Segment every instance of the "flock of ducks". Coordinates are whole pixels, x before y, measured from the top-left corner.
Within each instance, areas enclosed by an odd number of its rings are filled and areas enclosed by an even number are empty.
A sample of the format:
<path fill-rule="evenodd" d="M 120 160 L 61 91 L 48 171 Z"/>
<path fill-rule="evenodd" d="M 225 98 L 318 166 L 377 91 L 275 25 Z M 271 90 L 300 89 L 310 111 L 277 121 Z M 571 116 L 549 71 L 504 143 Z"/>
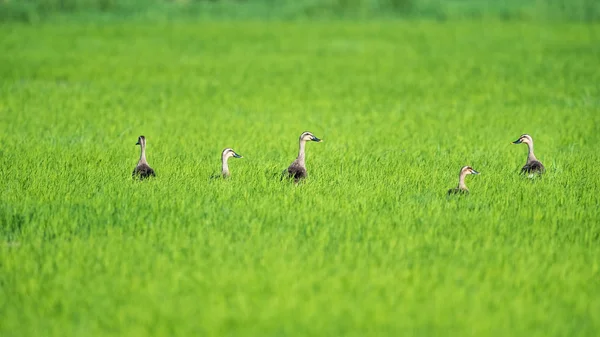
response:
<path fill-rule="evenodd" d="M 515 144 L 519 144 L 523 143 L 528 145 L 528 155 L 526 164 L 521 168 L 521 174 L 527 174 L 531 178 L 545 172 L 545 168 L 541 162 L 535 157 L 533 150 L 533 140 L 531 136 L 527 134 L 523 134 L 515 141 L 511 143 Z M 469 190 L 465 183 L 465 176 L 472 174 L 479 174 L 479 172 L 474 170 L 471 166 L 465 166 L 461 168 L 459 175 L 459 182 L 457 187 L 448 190 L 448 195 L 457 194 L 468 194 Z"/>
<path fill-rule="evenodd" d="M 299 147 L 298 156 L 282 174 L 282 178 L 290 179 L 297 183 L 307 177 L 305 154 L 306 143 L 311 141 L 316 142 L 323 142 L 309 131 L 302 133 L 299 138 Z M 525 143 L 528 147 L 528 154 L 526 163 L 521 170 L 521 174 L 526 174 L 531 177 L 545 172 L 545 168 L 541 162 L 535 157 L 532 137 L 527 134 L 523 134 L 515 141 L 511 143 L 516 144 Z M 133 178 L 143 179 L 156 176 L 155 172 L 149 165 L 146 158 L 146 140 L 143 135 L 138 138 L 136 145 L 140 145 L 141 151 L 140 158 L 132 174 Z M 469 166 L 465 166 L 461 168 L 459 175 L 459 181 L 457 187 L 448 190 L 447 195 L 460 194 L 468 194 L 469 190 L 465 183 L 466 176 L 472 174 L 478 175 L 480 173 Z M 243 158 L 243 156 L 237 153 L 232 148 L 225 148 L 222 153 L 222 163 L 221 174 L 213 176 L 212 178 L 227 178 L 231 175 L 228 164 L 229 158 Z"/>

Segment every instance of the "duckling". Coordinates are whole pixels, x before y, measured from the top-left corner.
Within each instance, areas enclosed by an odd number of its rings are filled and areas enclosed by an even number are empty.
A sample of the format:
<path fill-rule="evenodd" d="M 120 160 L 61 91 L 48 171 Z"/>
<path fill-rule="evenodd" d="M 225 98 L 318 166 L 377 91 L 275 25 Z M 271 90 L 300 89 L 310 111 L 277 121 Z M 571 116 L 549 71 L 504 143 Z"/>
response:
<path fill-rule="evenodd" d="M 227 148 L 223 150 L 222 155 L 222 168 L 221 177 L 224 178 L 228 178 L 230 175 L 230 173 L 228 165 L 228 159 L 232 157 L 238 158 L 242 158 L 244 157 L 240 155 L 230 148 Z M 213 178 L 217 178 L 219 176 L 213 176 Z"/>
<path fill-rule="evenodd" d="M 545 172 L 545 168 L 541 162 L 535 157 L 534 152 L 534 147 L 533 140 L 531 136 L 527 134 L 523 134 L 517 140 L 512 143 L 517 144 L 524 143 L 528 145 L 528 155 L 526 164 L 521 168 L 521 174 L 525 173 L 529 174 L 530 178 L 537 174 L 541 174 Z"/>
<path fill-rule="evenodd" d="M 320 139 L 315 136 L 310 132 L 306 131 L 301 134 L 299 138 L 299 149 L 298 156 L 291 164 L 285 172 L 284 170 L 284 177 L 290 178 L 294 178 L 294 182 L 297 183 L 303 179 L 307 176 L 307 172 L 305 162 L 305 146 L 307 141 L 322 142 L 322 139 Z"/>
<path fill-rule="evenodd" d="M 469 190 L 466 185 L 465 182 L 465 177 L 470 174 L 479 174 L 479 172 L 474 170 L 471 166 L 465 166 L 461 168 L 459 175 L 459 183 L 457 187 L 455 188 L 449 189 L 447 193 L 448 195 L 457 194 L 469 194 Z"/>
<path fill-rule="evenodd" d="M 132 176 L 133 177 L 139 176 L 141 180 L 150 176 L 155 177 L 155 172 L 148 164 L 145 153 L 146 141 L 145 137 L 142 135 L 141 137 L 140 135 L 136 144 L 141 146 L 141 154 L 138 163 L 133 171 Z"/>

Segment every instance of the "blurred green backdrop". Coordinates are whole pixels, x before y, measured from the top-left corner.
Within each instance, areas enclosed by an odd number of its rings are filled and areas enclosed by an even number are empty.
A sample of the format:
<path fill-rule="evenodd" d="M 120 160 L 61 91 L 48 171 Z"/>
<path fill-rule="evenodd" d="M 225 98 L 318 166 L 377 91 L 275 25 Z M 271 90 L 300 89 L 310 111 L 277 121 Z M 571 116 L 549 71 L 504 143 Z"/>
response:
<path fill-rule="evenodd" d="M 578 22 L 600 22 L 600 1 L 596 0 L 0 0 L 0 22 L 14 21 L 31 22 L 52 19 L 88 19 L 90 15 L 104 19 L 151 19 L 155 20 L 216 18 L 221 19 L 270 19 L 337 18 L 428 18 L 438 20 L 473 18 L 491 18 L 505 20 L 526 20 L 545 21 L 552 20 Z"/>

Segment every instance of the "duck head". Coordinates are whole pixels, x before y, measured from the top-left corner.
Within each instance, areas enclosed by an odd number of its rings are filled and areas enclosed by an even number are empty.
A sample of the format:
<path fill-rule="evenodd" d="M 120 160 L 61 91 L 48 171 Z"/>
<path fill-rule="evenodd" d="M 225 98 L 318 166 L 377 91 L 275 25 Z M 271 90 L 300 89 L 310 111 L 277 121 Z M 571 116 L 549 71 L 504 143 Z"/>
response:
<path fill-rule="evenodd" d="M 138 140 L 135 145 L 144 145 L 145 143 L 145 136 L 142 135 L 138 137 Z"/>
<path fill-rule="evenodd" d="M 466 174 L 464 175 L 473 174 L 477 175 L 481 173 L 477 171 L 472 168 L 473 167 L 468 166 L 464 166 L 461 170 L 461 174 Z"/>
<path fill-rule="evenodd" d="M 300 139 L 302 141 L 309 141 L 322 142 L 322 139 L 320 139 L 315 136 L 310 132 L 306 131 L 301 134 Z"/>
<path fill-rule="evenodd" d="M 534 144 L 533 143 L 533 140 L 531 136 L 527 134 L 522 134 L 517 140 L 512 142 L 514 144 L 519 144 L 524 143 L 530 145 Z"/>
<path fill-rule="evenodd" d="M 234 150 L 230 148 L 227 148 L 223 150 L 222 155 L 223 159 L 226 159 L 232 157 L 239 158 L 243 158 L 243 156 L 238 154 Z"/>

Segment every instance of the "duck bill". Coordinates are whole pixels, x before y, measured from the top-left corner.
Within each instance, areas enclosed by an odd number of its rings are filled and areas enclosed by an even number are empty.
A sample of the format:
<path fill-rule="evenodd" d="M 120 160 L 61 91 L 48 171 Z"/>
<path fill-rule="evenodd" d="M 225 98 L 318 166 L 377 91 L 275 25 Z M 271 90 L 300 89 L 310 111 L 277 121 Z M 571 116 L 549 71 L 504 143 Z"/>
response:
<path fill-rule="evenodd" d="M 480 172 L 473 170 L 472 169 L 472 174 L 476 174 L 476 175 L 480 174 Z"/>
<path fill-rule="evenodd" d="M 512 142 L 514 144 L 518 144 L 522 143 L 522 140 L 520 139 L 517 140 Z"/>
<path fill-rule="evenodd" d="M 314 137 L 313 136 L 312 141 L 318 142 L 322 142 L 323 140 L 316 137 Z"/>
<path fill-rule="evenodd" d="M 136 145 L 140 145 L 140 142 L 138 141 L 134 144 Z"/>
<path fill-rule="evenodd" d="M 232 155 L 236 158 L 243 158 L 243 156 L 236 153 L 235 153 Z"/>

